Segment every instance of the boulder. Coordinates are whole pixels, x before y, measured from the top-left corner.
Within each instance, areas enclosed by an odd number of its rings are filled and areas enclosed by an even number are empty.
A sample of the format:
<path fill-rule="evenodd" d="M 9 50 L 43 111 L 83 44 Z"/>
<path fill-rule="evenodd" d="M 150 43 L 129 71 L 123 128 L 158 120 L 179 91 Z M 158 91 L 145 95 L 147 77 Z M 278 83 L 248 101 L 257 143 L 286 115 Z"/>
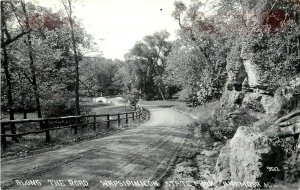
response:
<path fill-rule="evenodd" d="M 246 91 L 250 91 L 251 93 L 252 89 L 250 87 L 248 79 L 248 77 L 245 77 L 245 78 L 242 84 L 242 90 Z"/>
<path fill-rule="evenodd" d="M 247 76 L 242 60 L 239 55 L 240 51 L 240 46 L 239 44 L 232 48 L 232 49 L 227 59 L 227 63 L 226 68 L 228 76 L 228 84 L 232 85 L 232 88 L 237 91 L 241 91 L 242 89 L 242 85 L 244 81 Z"/>
<path fill-rule="evenodd" d="M 253 93 L 251 93 L 245 94 L 245 96 L 242 103 L 243 107 L 254 110 L 258 112 L 260 112 L 264 113 L 265 111 L 264 107 L 263 106 L 260 102 L 262 98 L 262 94 L 261 94 L 257 92 Z"/>
<path fill-rule="evenodd" d="M 247 127 L 240 127 L 230 142 L 230 160 L 229 162 L 231 174 L 231 181 L 249 182 L 253 182 L 260 181 L 260 179 L 264 178 L 264 171 L 266 166 L 264 162 L 268 161 L 263 158 L 269 158 L 268 154 L 271 155 L 271 148 L 268 144 L 268 139 L 261 134 L 255 134 L 251 128 Z"/>
<path fill-rule="evenodd" d="M 275 94 L 274 96 L 263 95 L 261 99 L 260 103 L 264 109 L 266 114 L 271 115 L 285 114 L 285 112 L 288 112 L 297 108 L 300 98 L 299 96 L 295 91 L 293 95 L 293 93 L 280 94 L 276 93 Z"/>
<path fill-rule="evenodd" d="M 282 111 L 284 104 L 284 98 L 282 96 L 276 95 L 274 97 L 265 95 L 262 97 L 260 102 L 264 109 L 266 114 L 272 115 L 276 115 Z"/>
<path fill-rule="evenodd" d="M 229 163 L 230 159 L 230 146 L 229 141 L 221 150 L 219 156 L 217 160 L 215 169 L 216 173 L 216 182 L 222 184 L 224 183 L 222 182 L 226 182 L 230 181 L 231 177 L 230 172 L 230 167 Z"/>
<path fill-rule="evenodd" d="M 224 107 L 233 107 L 238 106 L 238 108 L 241 104 L 244 97 L 244 94 L 246 94 L 242 91 L 238 91 L 234 90 L 230 91 L 226 89 L 224 92 L 220 101 L 221 106 Z"/>
<path fill-rule="evenodd" d="M 300 93 L 300 76 L 296 77 L 289 81 L 288 85 L 286 87 L 287 91 L 297 91 L 295 92 Z"/>
<path fill-rule="evenodd" d="M 254 88 L 262 86 L 265 81 L 264 81 L 263 77 L 262 77 L 264 73 L 256 63 L 251 59 L 246 59 L 248 60 L 244 60 L 244 64 L 245 70 L 247 74 L 247 78 L 249 87 Z"/>
<path fill-rule="evenodd" d="M 276 172 L 267 170 L 270 167 L 276 167 L 281 168 L 283 160 L 282 155 L 277 148 L 273 147 L 270 143 L 270 139 L 264 134 L 260 132 L 256 131 L 252 128 L 244 126 L 241 126 L 233 137 L 222 150 L 219 156 L 215 169 L 217 173 L 216 176 L 217 182 L 221 183 L 229 180 L 235 182 L 249 182 L 254 183 L 259 182 L 262 187 L 264 183 L 271 182 L 274 177 L 279 178 L 282 176 L 282 170 Z"/>
<path fill-rule="evenodd" d="M 289 111 L 293 109 L 297 106 L 297 100 L 299 101 L 298 97 L 295 95 L 290 93 L 283 95 L 276 93 L 275 92 L 274 96 L 266 95 L 260 92 L 254 92 L 252 93 L 245 93 L 242 103 L 242 107 L 254 110 L 258 112 L 264 113 L 268 115 L 273 115 L 284 114 L 284 111 Z"/>

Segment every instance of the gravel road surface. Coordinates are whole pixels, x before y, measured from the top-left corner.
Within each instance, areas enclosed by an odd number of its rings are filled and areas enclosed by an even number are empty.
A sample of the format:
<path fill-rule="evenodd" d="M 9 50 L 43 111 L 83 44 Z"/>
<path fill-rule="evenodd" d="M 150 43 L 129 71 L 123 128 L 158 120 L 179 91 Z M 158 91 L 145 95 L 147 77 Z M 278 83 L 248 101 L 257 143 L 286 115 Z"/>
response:
<path fill-rule="evenodd" d="M 33 156 L 7 161 L 1 162 L 2 172 L 2 177 L 1 182 L 3 189 L 37 189 L 41 190 L 62 189 L 130 189 L 153 189 L 159 179 L 163 176 L 172 160 L 180 149 L 185 139 L 188 132 L 187 125 L 191 123 L 193 119 L 173 109 L 169 108 L 149 107 L 151 115 L 150 120 L 133 129 L 127 130 L 114 135 L 70 146 L 57 150 L 39 154 Z M 140 185 L 144 187 L 137 187 Z"/>

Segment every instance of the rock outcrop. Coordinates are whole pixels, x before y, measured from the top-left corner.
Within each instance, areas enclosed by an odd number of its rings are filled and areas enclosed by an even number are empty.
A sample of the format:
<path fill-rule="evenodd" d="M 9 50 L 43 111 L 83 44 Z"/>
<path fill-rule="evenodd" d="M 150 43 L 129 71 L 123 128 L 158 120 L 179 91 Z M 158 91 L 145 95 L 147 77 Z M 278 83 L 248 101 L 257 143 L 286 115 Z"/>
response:
<path fill-rule="evenodd" d="M 248 125 L 250 126 L 240 126 L 234 135 L 221 150 L 215 167 L 216 175 L 216 183 L 221 184 L 230 182 L 253 183 L 259 183 L 262 188 L 265 184 L 272 183 L 274 179 L 284 179 L 283 167 L 284 154 L 280 148 L 274 145 L 270 138 L 284 136 L 294 136 L 296 142 L 300 132 L 300 113 L 291 120 L 287 119 L 279 122 L 275 122 L 280 115 L 285 115 L 294 110 L 300 108 L 300 75 L 294 75 L 289 79 L 282 77 L 282 80 L 287 82 L 279 82 L 278 78 L 272 76 L 274 70 L 268 71 L 269 66 L 265 59 L 258 57 L 264 54 L 259 51 L 263 49 L 264 42 L 268 41 L 271 35 L 265 35 L 265 31 L 267 27 L 269 31 L 276 31 L 273 26 L 264 26 L 266 21 L 266 14 L 270 14 L 271 6 L 273 10 L 281 11 L 278 3 L 272 3 L 266 0 L 241 0 L 243 8 L 245 25 L 248 29 L 243 36 L 241 41 L 233 48 L 227 59 L 227 67 L 228 79 L 221 100 L 221 106 L 225 109 L 237 109 L 251 110 L 258 115 L 256 122 Z M 276 168 L 275 172 L 269 168 Z M 242 119 L 239 115 L 237 118 Z M 222 118 L 222 116 L 217 117 Z"/>
<path fill-rule="evenodd" d="M 217 161 L 215 169 L 216 171 L 216 182 L 220 184 L 224 184 L 222 183 L 231 181 L 230 163 L 230 146 L 229 141 L 221 150 L 218 158 Z"/>
<path fill-rule="evenodd" d="M 300 88 L 300 76 L 290 79 L 290 81 L 285 84 L 280 83 L 276 84 L 271 80 L 273 73 L 270 73 L 266 65 L 266 60 L 259 57 L 259 53 L 263 45 L 273 35 L 266 35 L 270 30 L 271 25 L 266 24 L 266 20 L 270 14 L 270 9 L 275 10 L 280 10 L 280 3 L 272 3 L 271 1 L 263 0 L 255 0 L 251 1 L 247 0 L 242 0 L 241 3 L 243 7 L 245 25 L 248 30 L 242 34 L 241 40 L 237 42 L 237 45 L 232 47 L 231 52 L 228 57 L 226 67 L 228 78 L 221 102 L 224 107 L 229 106 L 243 106 L 251 108 L 257 111 L 269 114 L 280 114 L 283 108 L 292 106 L 288 104 L 296 99 L 300 99 L 300 96 L 295 97 L 295 90 Z M 280 89 L 283 85 L 284 87 Z"/>
<path fill-rule="evenodd" d="M 268 137 L 262 133 L 256 131 L 249 127 L 243 126 L 238 129 L 235 135 L 222 149 L 220 154 L 215 168 L 217 173 L 216 178 L 218 183 L 223 184 L 221 183 L 231 181 L 238 182 L 242 182 L 246 183 L 249 182 L 253 184 L 258 183 L 263 187 L 264 183 L 272 182 L 273 178 L 282 178 L 282 163 L 283 161 L 282 154 L 279 154 L 280 149 L 272 146 Z M 270 168 L 278 168 L 279 171 L 270 171 Z"/>

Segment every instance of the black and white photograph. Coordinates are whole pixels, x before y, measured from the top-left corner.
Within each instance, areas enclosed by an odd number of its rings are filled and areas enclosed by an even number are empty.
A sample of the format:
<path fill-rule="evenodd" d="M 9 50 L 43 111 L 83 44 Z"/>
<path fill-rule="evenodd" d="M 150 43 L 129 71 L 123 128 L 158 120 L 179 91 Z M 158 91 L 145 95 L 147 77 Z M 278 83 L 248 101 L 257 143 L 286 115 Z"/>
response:
<path fill-rule="evenodd" d="M 237 190 L 256 189 L 279 190 L 300 190 L 300 0 L 0 0 L 1 6 L 1 145 L 0 190 L 196 190 Z"/>

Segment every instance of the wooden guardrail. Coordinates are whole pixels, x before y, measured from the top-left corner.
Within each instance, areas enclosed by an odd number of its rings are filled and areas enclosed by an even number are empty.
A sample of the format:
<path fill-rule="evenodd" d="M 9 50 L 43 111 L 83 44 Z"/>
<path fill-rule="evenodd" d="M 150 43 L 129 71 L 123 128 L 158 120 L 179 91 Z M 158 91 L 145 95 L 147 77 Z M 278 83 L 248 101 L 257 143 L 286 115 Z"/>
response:
<path fill-rule="evenodd" d="M 11 137 L 15 139 L 14 137 L 19 137 L 31 134 L 45 133 L 45 141 L 48 142 L 51 140 L 50 131 L 54 130 L 58 130 L 68 128 L 74 128 L 74 134 L 78 134 L 78 127 L 93 125 L 93 129 L 96 131 L 97 123 L 106 123 L 106 127 L 109 128 L 112 121 L 117 121 L 119 126 L 121 125 L 121 121 L 124 120 L 127 125 L 130 118 L 133 120 L 141 117 L 142 113 L 142 108 L 140 108 L 135 111 L 119 113 L 115 114 L 93 114 L 89 115 L 71 116 L 62 117 L 54 118 L 40 118 L 32 119 L 12 120 L 0 121 L 1 127 L 1 145 L 4 150 L 7 146 L 7 137 Z M 10 125 L 23 124 L 27 123 L 38 123 L 40 129 L 33 131 L 16 133 L 18 132 L 11 130 L 11 134 L 5 133 L 11 129 Z M 17 128 L 23 128 L 27 127 L 23 125 Z M 92 121 L 89 121 L 89 118 L 92 118 Z"/>

